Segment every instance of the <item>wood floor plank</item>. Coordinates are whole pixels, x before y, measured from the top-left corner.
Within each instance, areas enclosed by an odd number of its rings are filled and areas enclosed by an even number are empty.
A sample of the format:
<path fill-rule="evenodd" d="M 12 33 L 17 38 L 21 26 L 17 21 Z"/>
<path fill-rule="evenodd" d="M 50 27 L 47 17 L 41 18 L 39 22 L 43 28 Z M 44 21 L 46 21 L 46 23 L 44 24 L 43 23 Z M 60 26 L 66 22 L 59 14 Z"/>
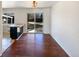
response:
<path fill-rule="evenodd" d="M 20 40 L 16 40 L 6 51 L 2 54 L 2 57 L 68 57 L 68 55 L 66 53 L 57 43 L 49 34 L 39 34 L 41 33 L 35 34 L 28 34 L 24 33 L 21 37 L 21 38 L 18 39 Z"/>

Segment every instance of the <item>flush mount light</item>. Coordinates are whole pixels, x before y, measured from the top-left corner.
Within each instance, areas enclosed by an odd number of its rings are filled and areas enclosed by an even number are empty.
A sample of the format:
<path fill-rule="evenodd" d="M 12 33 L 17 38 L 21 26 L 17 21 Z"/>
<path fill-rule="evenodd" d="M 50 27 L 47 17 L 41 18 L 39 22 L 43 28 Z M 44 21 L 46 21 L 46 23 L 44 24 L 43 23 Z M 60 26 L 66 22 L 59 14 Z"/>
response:
<path fill-rule="evenodd" d="M 38 2 L 34 1 L 31 3 L 33 4 L 33 8 L 36 8 L 37 7 L 37 3 Z"/>

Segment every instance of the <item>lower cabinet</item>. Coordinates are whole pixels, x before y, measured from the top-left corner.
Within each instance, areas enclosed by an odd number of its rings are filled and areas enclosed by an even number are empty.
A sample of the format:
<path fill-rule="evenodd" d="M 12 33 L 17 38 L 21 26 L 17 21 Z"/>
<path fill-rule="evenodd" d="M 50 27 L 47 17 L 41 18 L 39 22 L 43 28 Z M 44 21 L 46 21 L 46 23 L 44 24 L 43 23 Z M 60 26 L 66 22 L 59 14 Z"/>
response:
<path fill-rule="evenodd" d="M 21 27 L 10 27 L 10 37 L 13 39 L 17 39 L 23 32 L 23 26 Z M 18 29 L 17 28 L 19 28 L 19 32 Z"/>

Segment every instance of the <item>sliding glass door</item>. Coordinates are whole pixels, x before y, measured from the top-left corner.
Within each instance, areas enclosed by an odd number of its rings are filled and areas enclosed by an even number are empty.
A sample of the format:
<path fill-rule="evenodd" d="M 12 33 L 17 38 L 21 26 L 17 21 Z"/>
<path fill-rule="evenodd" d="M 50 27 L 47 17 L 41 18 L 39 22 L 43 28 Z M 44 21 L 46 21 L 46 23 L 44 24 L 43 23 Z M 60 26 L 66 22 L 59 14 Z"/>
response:
<path fill-rule="evenodd" d="M 27 32 L 32 33 L 42 33 L 43 31 L 43 13 L 28 13 L 27 16 Z"/>

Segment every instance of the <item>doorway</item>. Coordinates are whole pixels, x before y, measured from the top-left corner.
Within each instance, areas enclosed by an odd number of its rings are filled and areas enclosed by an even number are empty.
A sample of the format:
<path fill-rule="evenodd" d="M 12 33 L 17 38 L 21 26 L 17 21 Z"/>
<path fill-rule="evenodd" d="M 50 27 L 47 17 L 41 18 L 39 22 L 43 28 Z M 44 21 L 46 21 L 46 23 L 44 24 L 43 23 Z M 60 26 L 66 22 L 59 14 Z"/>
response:
<path fill-rule="evenodd" d="M 27 16 L 27 32 L 30 33 L 43 33 L 43 13 L 28 13 Z"/>

